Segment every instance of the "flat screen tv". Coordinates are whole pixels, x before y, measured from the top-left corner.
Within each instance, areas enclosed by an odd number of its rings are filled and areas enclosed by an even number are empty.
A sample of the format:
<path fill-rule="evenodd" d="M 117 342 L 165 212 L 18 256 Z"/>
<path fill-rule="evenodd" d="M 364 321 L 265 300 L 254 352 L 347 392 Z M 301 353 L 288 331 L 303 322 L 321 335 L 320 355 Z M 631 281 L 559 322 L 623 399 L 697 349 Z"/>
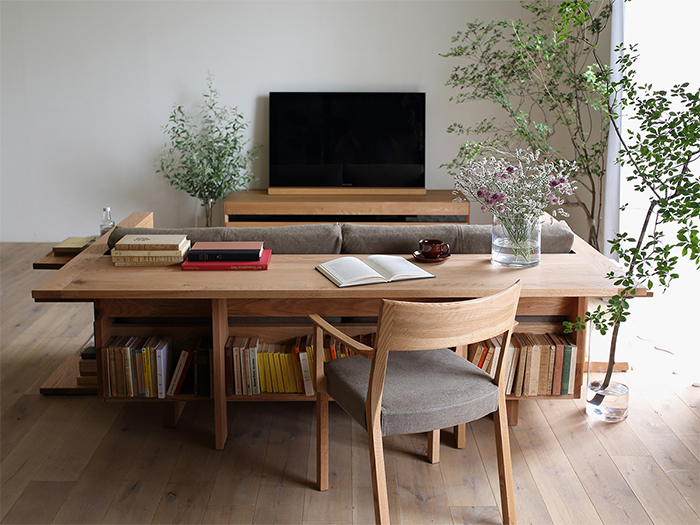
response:
<path fill-rule="evenodd" d="M 270 165 L 270 187 L 340 187 L 425 188 L 425 93 L 373 92 L 271 92 L 269 101 L 270 125 L 269 157 Z"/>

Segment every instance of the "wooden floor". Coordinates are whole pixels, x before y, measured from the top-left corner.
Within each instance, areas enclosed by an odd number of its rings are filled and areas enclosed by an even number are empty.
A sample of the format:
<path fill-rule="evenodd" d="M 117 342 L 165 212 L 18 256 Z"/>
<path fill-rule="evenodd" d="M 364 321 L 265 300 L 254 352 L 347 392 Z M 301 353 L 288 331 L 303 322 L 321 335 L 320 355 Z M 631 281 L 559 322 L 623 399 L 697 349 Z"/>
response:
<path fill-rule="evenodd" d="M 312 403 L 229 403 L 230 436 L 224 451 L 213 450 L 213 408 L 210 403 L 189 403 L 177 428 L 162 428 L 158 404 L 104 403 L 91 396 L 40 396 L 38 388 L 60 362 L 87 342 L 91 336 L 92 308 L 79 304 L 35 304 L 29 291 L 51 273 L 31 269 L 32 262 L 48 251 L 49 244 L 14 243 L 0 246 L 1 311 L 1 370 L 0 513 L 2 523 L 281 523 L 369 523 L 373 521 L 368 454 L 364 431 L 336 407 L 331 406 L 331 490 L 320 494 L 313 486 L 315 467 L 314 409 Z M 519 426 L 510 429 L 518 523 L 549 524 L 700 524 L 700 388 L 692 387 L 687 376 L 670 374 L 663 352 L 646 352 L 645 358 L 631 363 L 635 370 L 624 377 L 632 387 L 630 418 L 621 424 L 605 424 L 587 419 L 582 401 L 528 401 L 521 403 Z M 464 451 L 452 448 L 452 434 L 444 432 L 440 465 L 427 464 L 425 435 L 386 437 L 385 442 L 390 505 L 393 523 L 500 523 L 497 470 L 491 418 L 470 424 Z"/>

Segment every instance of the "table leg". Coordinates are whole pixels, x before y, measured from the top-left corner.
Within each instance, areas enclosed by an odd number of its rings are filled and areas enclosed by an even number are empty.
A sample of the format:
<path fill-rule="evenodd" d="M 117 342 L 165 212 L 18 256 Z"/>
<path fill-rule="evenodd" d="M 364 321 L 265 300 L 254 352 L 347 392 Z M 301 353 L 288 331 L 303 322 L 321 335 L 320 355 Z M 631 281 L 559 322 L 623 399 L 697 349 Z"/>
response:
<path fill-rule="evenodd" d="M 228 433 L 226 407 L 225 374 L 225 366 L 224 349 L 228 334 L 228 319 L 226 299 L 212 299 L 212 331 L 213 337 L 212 360 L 212 375 L 213 379 L 212 392 L 215 409 L 215 446 L 217 450 L 223 450 L 226 442 Z"/>

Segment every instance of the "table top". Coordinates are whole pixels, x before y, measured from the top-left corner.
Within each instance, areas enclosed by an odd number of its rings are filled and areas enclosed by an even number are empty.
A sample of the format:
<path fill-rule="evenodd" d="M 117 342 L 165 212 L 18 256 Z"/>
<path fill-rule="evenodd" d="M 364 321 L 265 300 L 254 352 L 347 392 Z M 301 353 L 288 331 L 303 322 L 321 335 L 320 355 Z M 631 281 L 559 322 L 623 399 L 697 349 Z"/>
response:
<path fill-rule="evenodd" d="M 108 256 L 97 253 L 82 254 L 31 292 L 36 300 L 159 299 L 341 299 L 345 298 L 428 299 L 481 297 L 497 292 L 519 279 L 523 282 L 521 297 L 610 297 L 618 291 L 606 275 L 615 265 L 596 252 L 592 254 L 583 248 L 580 253 L 558 254 L 542 254 L 540 266 L 524 269 L 505 268 L 491 264 L 489 254 L 453 255 L 442 264 L 422 264 L 436 279 L 421 279 L 344 288 L 338 288 L 314 268 L 319 264 L 344 255 L 315 254 L 311 255 L 273 255 L 269 269 L 264 271 L 183 271 L 178 267 L 115 267 Z M 352 255 L 361 259 L 367 255 Z"/>

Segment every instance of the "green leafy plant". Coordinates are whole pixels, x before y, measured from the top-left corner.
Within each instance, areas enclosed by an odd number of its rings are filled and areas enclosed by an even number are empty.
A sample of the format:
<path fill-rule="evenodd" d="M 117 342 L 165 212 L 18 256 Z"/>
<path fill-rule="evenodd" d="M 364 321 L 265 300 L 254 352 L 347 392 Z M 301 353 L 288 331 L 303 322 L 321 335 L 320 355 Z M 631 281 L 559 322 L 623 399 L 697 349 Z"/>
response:
<path fill-rule="evenodd" d="M 497 124 L 497 118 L 485 119 L 471 126 L 454 123 L 447 132 L 479 138 L 462 144 L 455 159 L 445 166 L 453 176 L 466 161 L 480 156 L 486 147 L 512 151 L 521 147 L 528 147 L 552 158 L 567 158 L 576 162 L 578 191 L 565 199 L 568 206 L 581 208 L 588 222 L 587 241 L 599 249 L 599 230 L 602 211 L 601 189 L 605 171 L 608 121 L 602 110 L 605 102 L 586 78 L 601 36 L 611 15 L 612 0 L 566 0 L 556 3 L 545 0 L 521 0 L 521 6 L 532 15 L 532 22 L 518 20 L 468 23 L 452 40 L 454 45 L 444 57 L 457 58 L 467 63 L 453 69 L 447 85 L 459 90 L 450 100 L 460 103 L 472 100 L 489 100 L 501 108 L 507 116 L 506 124 Z M 550 145 L 554 136 L 565 135 L 571 151 L 567 154 Z M 605 79 L 608 71 L 602 70 L 597 73 Z"/>
<path fill-rule="evenodd" d="M 258 146 L 248 147 L 251 141 L 245 137 L 245 133 L 249 125 L 237 108 L 219 105 L 219 92 L 213 88 L 213 77 L 209 75 L 207 81 L 207 89 L 203 94 L 204 99 L 201 109 L 199 123 L 195 123 L 195 117 L 189 113 L 181 106 L 175 106 L 164 129 L 170 140 L 159 159 L 157 171 L 167 179 L 171 185 L 200 200 L 205 209 L 207 226 L 211 226 L 213 206 L 217 201 L 224 199 L 232 192 L 243 190 L 253 178 L 251 171 L 252 163 L 258 156 Z"/>
<path fill-rule="evenodd" d="M 611 330 L 611 343 L 607 371 L 600 390 L 605 390 L 611 381 L 620 326 L 630 315 L 629 299 L 634 298 L 639 288 L 652 289 L 657 283 L 665 290 L 678 275 L 675 270 L 679 257 L 687 257 L 700 268 L 700 240 L 698 219 L 700 215 L 700 172 L 691 172 L 691 164 L 700 158 L 700 90 L 691 91 L 687 83 L 676 85 L 668 91 L 655 89 L 651 84 L 639 85 L 635 80 L 634 62 L 638 59 L 633 45 L 629 50 L 619 48 L 622 53 L 618 61 L 622 79 L 617 82 L 601 79 L 602 65 L 592 69 L 588 77 L 591 84 L 608 102 L 605 108 L 611 123 L 621 142 L 618 161 L 629 168 L 630 174 L 626 179 L 634 184 L 634 189 L 648 197 L 647 209 L 638 234 L 619 233 L 610 241 L 613 253 L 617 253 L 624 270 L 620 273 L 612 273 L 608 276 L 621 291 L 609 300 L 605 308 L 601 306 L 575 323 L 565 323 L 568 332 L 583 328 L 588 320 L 603 334 Z M 619 127 L 619 117 L 628 119 L 630 124 L 625 134 Z M 674 225 L 675 235 L 671 236 L 663 231 L 664 225 Z M 604 394 L 597 394 L 590 403 L 598 405 L 603 401 Z"/>

